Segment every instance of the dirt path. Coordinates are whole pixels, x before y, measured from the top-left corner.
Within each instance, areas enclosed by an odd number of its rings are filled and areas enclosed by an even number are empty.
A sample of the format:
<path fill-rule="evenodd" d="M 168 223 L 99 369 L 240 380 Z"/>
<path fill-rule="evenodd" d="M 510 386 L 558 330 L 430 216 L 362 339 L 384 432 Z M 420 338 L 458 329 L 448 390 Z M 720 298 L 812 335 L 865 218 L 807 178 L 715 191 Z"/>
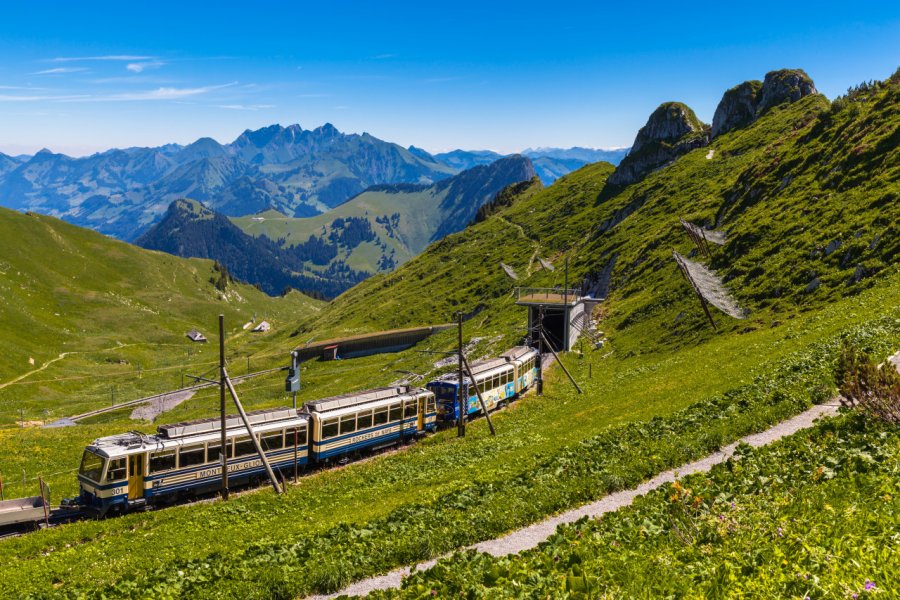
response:
<path fill-rule="evenodd" d="M 677 473 L 679 477 L 695 473 L 705 472 L 732 456 L 739 443 L 743 442 L 755 447 L 761 447 L 811 426 L 817 418 L 836 415 L 838 404 L 815 406 L 760 433 L 749 435 L 702 459 L 662 473 L 632 489 L 614 493 L 599 500 L 565 512 L 511 533 L 503 537 L 478 543 L 467 548 L 499 557 L 533 548 L 553 534 L 559 525 L 575 522 L 584 517 L 595 518 L 631 504 L 636 497 L 647 493 L 657 487 L 675 480 Z M 328 600 L 343 594 L 364 596 L 372 591 L 399 587 L 403 578 L 414 569 L 425 570 L 434 565 L 439 558 L 418 564 L 414 568 L 406 567 L 392 571 L 384 575 L 363 580 L 353 584 L 335 594 L 311 596 L 307 600 Z M 900 363 L 900 352 L 894 358 Z"/>
<path fill-rule="evenodd" d="M 0 383 L 0 389 L 1 389 L 18 382 L 34 374 L 44 370 L 52 364 L 61 360 L 70 354 L 74 354 L 76 352 L 64 352 L 59 354 L 57 358 L 47 361 L 37 368 L 27 372 L 5 383 Z"/>

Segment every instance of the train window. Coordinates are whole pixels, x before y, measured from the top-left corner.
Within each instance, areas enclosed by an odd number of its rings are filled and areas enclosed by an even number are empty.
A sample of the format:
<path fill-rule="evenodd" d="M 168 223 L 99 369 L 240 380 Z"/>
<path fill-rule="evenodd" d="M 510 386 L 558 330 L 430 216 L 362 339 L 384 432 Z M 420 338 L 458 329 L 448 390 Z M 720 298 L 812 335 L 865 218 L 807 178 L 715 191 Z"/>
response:
<path fill-rule="evenodd" d="M 303 445 L 307 444 L 307 430 L 305 426 L 297 429 L 290 429 L 285 432 L 285 447 L 291 447 Z"/>
<path fill-rule="evenodd" d="M 334 419 L 329 419 L 323 422 L 322 429 L 322 438 L 325 439 L 332 438 L 338 435 L 339 420 L 336 418 L 332 418 Z"/>
<path fill-rule="evenodd" d="M 428 396 L 426 402 L 426 413 L 430 413 L 435 411 L 435 400 L 434 396 Z"/>
<path fill-rule="evenodd" d="M 110 461 L 107 474 L 107 481 L 114 481 L 121 480 L 126 478 L 126 458 L 121 458 Z"/>
<path fill-rule="evenodd" d="M 340 426 L 340 434 L 347 434 L 352 433 L 356 431 L 356 414 L 341 417 Z"/>
<path fill-rule="evenodd" d="M 221 445 L 217 443 L 215 444 L 209 444 L 207 448 L 207 462 L 212 463 L 221 463 Z"/>
<path fill-rule="evenodd" d="M 174 469 L 176 465 L 176 454 L 174 450 L 151 454 L 149 466 L 149 470 L 150 474 L 156 473 L 169 470 Z"/>
<path fill-rule="evenodd" d="M 267 452 L 277 450 L 284 448 L 283 432 L 280 431 L 266 434 L 261 438 L 260 442 L 264 452 Z"/>
<path fill-rule="evenodd" d="M 373 415 L 371 410 L 366 411 L 358 413 L 357 416 L 357 428 L 360 430 L 372 427 Z"/>
<path fill-rule="evenodd" d="M 179 454 L 179 467 L 184 468 L 205 463 L 205 451 L 203 446 L 195 446 L 180 449 Z"/>
<path fill-rule="evenodd" d="M 243 437 L 235 439 L 233 458 L 239 457 L 248 456 L 254 454 L 256 450 L 252 440 L 248 437 Z"/>
<path fill-rule="evenodd" d="M 415 400 L 407 400 L 405 404 L 404 412 L 404 416 L 407 418 L 416 416 L 418 412 L 417 403 Z"/>
<path fill-rule="evenodd" d="M 402 419 L 402 408 L 400 404 L 395 404 L 390 406 L 389 420 L 392 422 L 399 421 Z"/>
<path fill-rule="evenodd" d="M 374 425 L 382 425 L 388 422 L 388 407 L 382 407 L 384 408 L 377 409 L 374 414 Z"/>

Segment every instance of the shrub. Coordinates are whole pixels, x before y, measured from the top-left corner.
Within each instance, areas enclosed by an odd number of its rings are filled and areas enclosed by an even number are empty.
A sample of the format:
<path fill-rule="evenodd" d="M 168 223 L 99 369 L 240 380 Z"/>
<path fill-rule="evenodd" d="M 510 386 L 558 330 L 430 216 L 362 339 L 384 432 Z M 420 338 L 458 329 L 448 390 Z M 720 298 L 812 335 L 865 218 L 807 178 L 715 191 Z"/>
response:
<path fill-rule="evenodd" d="M 844 344 L 838 366 L 837 379 L 840 385 L 841 401 L 845 406 L 855 407 L 872 416 L 890 423 L 900 423 L 900 375 L 890 362 L 879 366 L 868 353 L 848 344 Z"/>

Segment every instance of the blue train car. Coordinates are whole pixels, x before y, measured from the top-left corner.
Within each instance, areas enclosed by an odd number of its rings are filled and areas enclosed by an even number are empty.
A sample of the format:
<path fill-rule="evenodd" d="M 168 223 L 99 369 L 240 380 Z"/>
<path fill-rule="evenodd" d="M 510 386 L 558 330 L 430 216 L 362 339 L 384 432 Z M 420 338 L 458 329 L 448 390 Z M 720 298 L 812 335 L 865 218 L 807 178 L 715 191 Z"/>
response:
<path fill-rule="evenodd" d="M 435 395 L 426 389 L 401 386 L 362 391 L 313 401 L 304 404 L 304 410 L 309 414 L 311 433 L 311 462 L 328 462 L 362 450 L 384 447 L 434 430 L 436 425 Z"/>
<path fill-rule="evenodd" d="M 221 486 L 223 457 L 220 419 L 214 418 L 159 426 L 156 435 L 146 435 L 134 432 L 97 439 L 85 449 L 78 475 L 80 488 L 79 505 L 102 516 L 110 512 L 125 512 L 131 508 L 162 503 L 183 497 L 216 490 Z M 248 418 L 273 469 L 293 472 L 294 466 L 307 465 L 309 417 L 289 408 L 250 412 Z M 224 454 L 231 484 L 238 486 L 266 476 L 264 466 L 242 420 L 235 415 L 226 419 L 226 444 Z"/>
<path fill-rule="evenodd" d="M 502 354 L 498 358 L 475 362 L 471 366 L 474 383 L 467 375 L 463 379 L 462 390 L 466 415 L 472 416 L 482 411 L 476 392 L 476 385 L 489 412 L 497 406 L 517 397 L 535 382 L 537 375 L 537 350 L 523 346 L 517 346 Z M 450 373 L 436 380 L 429 382 L 426 387 L 435 394 L 437 406 L 438 420 L 446 422 L 456 421 L 459 416 L 459 407 L 458 396 L 460 385 L 457 373 Z"/>

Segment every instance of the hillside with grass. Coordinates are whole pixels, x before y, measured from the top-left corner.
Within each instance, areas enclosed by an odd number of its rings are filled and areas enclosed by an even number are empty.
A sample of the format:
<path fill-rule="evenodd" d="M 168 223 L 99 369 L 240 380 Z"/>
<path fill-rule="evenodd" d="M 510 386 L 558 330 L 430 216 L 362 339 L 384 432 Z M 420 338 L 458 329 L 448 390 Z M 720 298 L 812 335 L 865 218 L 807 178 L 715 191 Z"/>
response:
<path fill-rule="evenodd" d="M 644 481 L 834 397 L 838 390 L 838 354 L 847 342 L 882 360 L 900 348 L 900 272 L 897 259 L 900 75 L 863 86 L 832 102 L 818 94 L 788 96 L 742 124 L 711 138 L 706 146 L 689 149 L 627 186 L 606 185 L 616 167 L 600 162 L 568 174 L 546 189 L 531 185 L 485 211 L 480 222 L 436 242 L 391 274 L 374 276 L 318 310 L 294 310 L 290 329 L 281 327 L 245 353 L 262 367 L 284 364 L 289 348 L 338 335 L 449 321 L 458 310 L 466 314 L 464 340 L 473 359 L 492 355 L 523 339 L 525 310 L 515 305 L 515 286 L 562 286 L 564 259 L 568 258 L 571 281 L 603 299 L 595 315 L 607 338 L 603 348 L 561 354 L 561 359 L 585 391 L 578 395 L 556 367 L 547 372 L 544 396 L 528 395 L 493 417 L 498 436 L 491 436 L 483 419 L 469 424 L 465 439 L 448 429 L 399 451 L 303 477 L 281 497 L 266 489 L 215 502 L 74 524 L 0 542 L 0 595 L 14 597 L 294 598 L 323 591 L 489 539 Z M 124 412 L 109 414 L 63 432 L 26 427 L 0 429 L 0 474 L 46 474 L 60 495 L 75 493 L 74 472 L 81 449 L 96 436 L 134 429 L 152 432 L 154 424 L 134 421 Z M 302 365 L 300 401 L 409 380 L 423 382 L 445 370 L 438 354 L 455 349 L 455 331 L 446 331 L 402 353 Z M 787 458 L 747 463 L 764 476 L 782 476 L 784 484 L 763 490 L 779 503 L 808 469 L 795 476 L 792 452 L 819 458 L 835 447 L 861 465 L 857 448 L 895 463 L 891 436 L 849 436 L 857 425 L 849 421 L 781 451 Z M 469 588 L 450 578 L 445 584 L 452 593 L 498 584 L 492 575 L 506 569 L 509 581 L 533 568 L 538 583 L 583 586 L 586 580 L 573 561 L 572 530 L 556 541 L 560 552 L 511 559 L 495 566 L 476 556 Z M 752 546 L 772 556 L 779 547 L 753 533 L 766 502 L 753 496 L 758 479 L 724 481 L 718 471 L 707 481 L 688 482 L 690 490 L 734 490 L 743 512 L 726 515 L 743 533 L 722 547 L 737 552 Z M 718 330 L 713 330 L 673 258 L 672 249 L 715 272 L 748 316 L 737 320 L 714 311 Z M 584 562 L 605 560 L 611 536 L 623 543 L 654 532 L 634 528 L 665 521 L 659 494 L 647 500 L 648 513 L 621 516 L 622 530 L 594 524 L 584 534 L 600 540 L 583 553 Z M 249 410 L 286 404 L 282 378 L 237 387 Z M 219 396 L 210 389 L 159 417 L 169 422 L 216 414 Z M 678 217 L 723 233 L 726 242 L 702 256 L 683 230 Z M 854 470 L 827 464 L 839 482 L 810 491 L 810 506 L 831 502 L 841 482 L 857 481 Z M 873 465 L 856 498 L 868 502 L 891 473 Z M 661 561 L 683 555 L 677 540 L 660 534 L 652 542 Z M 823 518 L 800 502 L 784 512 L 821 529 Z M 412 595 L 431 597 L 433 572 L 411 583 Z M 630 590 L 627 577 L 610 574 L 610 589 Z M 704 519 L 724 507 L 709 502 L 693 518 Z M 720 564 L 708 557 L 700 573 L 720 574 Z M 675 592 L 692 583 L 680 575 L 667 580 Z M 866 573 L 849 569 L 837 575 L 863 583 Z M 134 553 L 135 538 L 154 553 Z M 872 518 L 882 525 L 891 516 L 883 510 Z M 567 558 L 564 566 L 553 566 L 553 555 Z M 240 346 L 230 362 L 242 365 Z"/>
<path fill-rule="evenodd" d="M 24 416 L 26 420 L 40 422 L 72 414 L 102 404 L 179 386 L 184 370 L 206 371 L 216 359 L 216 344 L 198 344 L 187 339 L 186 332 L 197 328 L 215 343 L 217 336 L 217 314 L 225 313 L 232 350 L 266 343 L 241 328 L 248 321 L 268 319 L 277 328 L 291 328 L 297 317 L 318 311 L 321 303 L 297 292 L 273 299 L 254 287 L 233 281 L 225 269 L 209 260 L 183 259 L 164 253 L 144 250 L 46 216 L 0 209 L 0 353 L 0 425 L 10 425 Z"/>
<path fill-rule="evenodd" d="M 819 93 L 773 106 L 754 122 L 721 135 L 626 187 L 605 184 L 614 167 L 602 163 L 586 166 L 541 191 L 531 191 L 478 224 L 432 245 L 427 252 L 393 273 L 369 279 L 327 307 L 310 327 L 347 331 L 420 322 L 431 312 L 445 320 L 455 312 L 480 313 L 477 322 L 498 332 L 508 331 L 514 311 L 513 287 L 562 285 L 562 269 L 544 270 L 539 257 L 559 266 L 569 258 L 571 281 L 603 299 L 604 331 L 626 331 L 636 326 L 647 334 L 642 346 L 658 348 L 699 341 L 713 334 L 689 284 L 681 277 L 672 255 L 673 249 L 706 264 L 720 276 L 749 317 L 741 321 L 717 314 L 718 326 L 726 332 L 747 331 L 773 326 L 873 285 L 880 276 L 895 269 L 900 250 L 900 72 L 885 81 L 860 87 L 831 102 Z M 679 223 L 679 218 L 725 233 L 725 245 L 712 247 L 710 260 L 701 257 Z M 422 286 L 440 291 L 426 302 L 414 301 Z M 511 266 L 519 278 L 513 281 L 499 263 Z"/>

